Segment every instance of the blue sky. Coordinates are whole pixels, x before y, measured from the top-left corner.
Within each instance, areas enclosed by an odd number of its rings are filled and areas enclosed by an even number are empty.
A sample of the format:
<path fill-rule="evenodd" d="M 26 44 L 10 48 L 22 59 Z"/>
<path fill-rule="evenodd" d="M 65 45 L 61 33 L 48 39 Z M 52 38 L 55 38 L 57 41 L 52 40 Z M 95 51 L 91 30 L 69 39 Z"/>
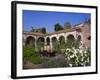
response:
<path fill-rule="evenodd" d="M 54 25 L 57 23 L 61 24 L 63 26 L 65 22 L 70 22 L 71 24 L 72 25 L 73 25 L 84 22 L 85 20 L 90 18 L 92 16 L 90 14 L 86 13 L 78 13 L 64 12 L 57 12 L 45 11 L 41 11 L 27 10 L 23 10 L 23 30 L 26 31 L 30 31 L 32 27 L 36 28 L 37 29 L 38 28 L 45 27 L 47 32 L 54 32 Z"/>

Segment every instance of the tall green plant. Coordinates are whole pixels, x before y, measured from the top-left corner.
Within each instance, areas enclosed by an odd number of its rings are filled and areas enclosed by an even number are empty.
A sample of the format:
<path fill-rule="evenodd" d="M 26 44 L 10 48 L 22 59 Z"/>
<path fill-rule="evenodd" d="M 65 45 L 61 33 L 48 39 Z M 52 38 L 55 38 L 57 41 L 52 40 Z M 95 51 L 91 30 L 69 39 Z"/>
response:
<path fill-rule="evenodd" d="M 23 58 L 24 62 L 29 62 L 27 61 L 34 63 L 34 64 L 38 64 L 42 63 L 42 60 L 37 53 L 36 54 L 35 48 L 30 45 L 26 45 L 28 46 L 24 46 L 23 49 Z"/>

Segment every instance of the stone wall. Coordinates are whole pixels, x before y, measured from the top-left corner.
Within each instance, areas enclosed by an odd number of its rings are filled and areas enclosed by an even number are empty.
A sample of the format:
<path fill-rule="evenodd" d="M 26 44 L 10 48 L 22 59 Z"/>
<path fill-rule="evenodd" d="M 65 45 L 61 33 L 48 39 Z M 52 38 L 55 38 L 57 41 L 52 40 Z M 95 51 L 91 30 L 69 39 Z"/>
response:
<path fill-rule="evenodd" d="M 83 43 L 85 47 L 91 47 L 91 29 L 90 24 L 87 23 L 86 22 L 82 28 L 83 39 Z"/>

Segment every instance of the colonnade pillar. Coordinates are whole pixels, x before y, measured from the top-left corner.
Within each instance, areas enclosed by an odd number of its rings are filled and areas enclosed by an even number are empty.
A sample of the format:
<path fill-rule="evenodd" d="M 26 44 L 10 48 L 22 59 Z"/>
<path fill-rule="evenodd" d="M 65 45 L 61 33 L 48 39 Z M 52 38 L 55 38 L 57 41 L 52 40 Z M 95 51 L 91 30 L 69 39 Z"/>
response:
<path fill-rule="evenodd" d="M 35 49 L 37 52 L 37 38 L 35 38 Z"/>
<path fill-rule="evenodd" d="M 44 45 L 47 45 L 47 41 L 45 37 L 44 40 Z"/>
<path fill-rule="evenodd" d="M 50 37 L 50 47 L 52 51 L 52 45 L 53 47 L 52 43 L 52 39 Z"/>

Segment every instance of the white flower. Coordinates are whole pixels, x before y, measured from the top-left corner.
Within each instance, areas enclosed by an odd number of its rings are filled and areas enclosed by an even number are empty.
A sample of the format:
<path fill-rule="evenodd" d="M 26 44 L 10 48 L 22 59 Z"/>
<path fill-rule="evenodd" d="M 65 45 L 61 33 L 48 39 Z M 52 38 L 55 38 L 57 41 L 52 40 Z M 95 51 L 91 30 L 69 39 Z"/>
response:
<path fill-rule="evenodd" d="M 72 49 L 75 50 L 74 46 Z"/>
<path fill-rule="evenodd" d="M 81 63 L 81 65 L 84 65 L 84 63 Z"/>
<path fill-rule="evenodd" d="M 76 48 L 74 51 L 74 54 L 78 54 L 76 53 L 78 52 Z"/>
<path fill-rule="evenodd" d="M 76 49 L 77 54 L 80 50 L 78 49 Z"/>
<path fill-rule="evenodd" d="M 67 48 L 66 51 L 71 51 L 71 49 L 69 48 Z"/>
<path fill-rule="evenodd" d="M 70 60 L 70 57 L 68 57 L 68 60 Z"/>
<path fill-rule="evenodd" d="M 71 55 L 70 58 L 73 58 L 74 56 L 75 55 Z"/>
<path fill-rule="evenodd" d="M 70 67 L 72 67 L 72 64 L 69 64 Z"/>
<path fill-rule="evenodd" d="M 82 53 L 84 51 L 81 50 L 78 52 Z"/>
<path fill-rule="evenodd" d="M 87 53 L 86 49 L 84 52 L 85 53 Z"/>
<path fill-rule="evenodd" d="M 67 51 L 66 53 L 65 51 L 65 55 L 68 55 Z"/>
<path fill-rule="evenodd" d="M 67 56 L 68 61 L 70 62 L 72 58 L 75 58 L 75 61 L 74 62 L 77 67 L 81 62 L 81 66 L 82 65 L 85 66 L 87 62 L 88 64 L 90 62 L 89 59 L 87 52 L 87 50 L 85 49 L 79 49 L 81 48 L 77 49 L 74 48 L 74 47 L 70 49 L 71 48 L 68 48 L 66 49 L 66 53 L 65 53 Z M 69 66 L 72 67 L 74 65 L 70 63 L 69 62 Z M 84 58 L 86 57 L 88 57 L 85 61 Z M 81 58 L 81 61 L 80 60 Z"/>
<path fill-rule="evenodd" d="M 82 57 L 84 53 L 82 51 L 81 55 Z"/>
<path fill-rule="evenodd" d="M 82 49 L 83 48 L 82 45 L 78 48 Z"/>
<path fill-rule="evenodd" d="M 83 61 L 84 60 L 83 56 L 81 60 Z"/>
<path fill-rule="evenodd" d="M 89 58 L 88 57 L 87 62 L 89 62 Z"/>

